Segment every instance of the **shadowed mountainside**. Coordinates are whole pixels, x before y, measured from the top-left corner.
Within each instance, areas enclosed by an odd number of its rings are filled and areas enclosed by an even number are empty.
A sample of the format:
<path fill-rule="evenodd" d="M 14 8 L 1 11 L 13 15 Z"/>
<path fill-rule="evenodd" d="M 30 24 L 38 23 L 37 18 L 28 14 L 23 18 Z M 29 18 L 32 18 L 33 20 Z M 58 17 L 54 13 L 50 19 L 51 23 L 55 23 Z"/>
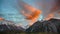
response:
<path fill-rule="evenodd" d="M 27 29 L 26 28 L 26 32 L 60 32 L 60 19 L 55 19 L 53 18 L 47 21 L 43 21 L 43 22 L 38 21 L 31 26 Z"/>

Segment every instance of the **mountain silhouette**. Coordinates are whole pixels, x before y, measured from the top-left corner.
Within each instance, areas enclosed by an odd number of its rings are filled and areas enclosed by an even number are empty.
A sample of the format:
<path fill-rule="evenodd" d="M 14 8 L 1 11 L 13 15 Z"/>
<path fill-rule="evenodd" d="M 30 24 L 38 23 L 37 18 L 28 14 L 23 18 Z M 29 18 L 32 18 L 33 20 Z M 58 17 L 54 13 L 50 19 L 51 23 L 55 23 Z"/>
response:
<path fill-rule="evenodd" d="M 0 21 L 0 32 L 5 31 L 10 31 L 23 32 L 54 32 L 59 33 L 60 31 L 60 19 L 57 19 L 53 18 L 47 21 L 41 21 L 43 22 L 39 21 L 35 22 L 33 25 L 26 29 L 25 29 L 20 26 L 16 26 L 14 22 L 3 20 L 4 21 Z"/>
<path fill-rule="evenodd" d="M 54 18 L 50 19 L 51 20 L 40 22 L 42 21 L 38 21 L 31 26 L 27 29 L 26 28 L 26 32 L 60 32 L 60 19 L 57 19 Z"/>
<path fill-rule="evenodd" d="M 16 26 L 14 22 L 5 20 L 1 21 L 0 22 L 0 32 L 5 31 L 23 31 L 24 29 L 22 27 L 18 26 Z"/>

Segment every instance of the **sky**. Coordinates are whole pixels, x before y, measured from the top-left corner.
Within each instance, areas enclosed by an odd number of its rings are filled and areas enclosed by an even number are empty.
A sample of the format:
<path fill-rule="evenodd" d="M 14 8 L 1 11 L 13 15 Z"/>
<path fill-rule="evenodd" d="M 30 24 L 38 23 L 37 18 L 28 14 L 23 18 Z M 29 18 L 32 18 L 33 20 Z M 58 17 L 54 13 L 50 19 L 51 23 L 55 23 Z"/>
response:
<path fill-rule="evenodd" d="M 0 17 L 2 17 L 6 20 L 14 21 L 15 22 L 20 23 L 21 22 L 25 25 L 26 25 L 25 21 L 27 20 L 24 20 L 24 18 L 14 6 L 17 5 L 17 0 L 0 0 L 1 1 L 3 2 L 0 2 L 1 4 L 0 5 L 1 9 L 0 7 L 1 11 L 0 9 L 0 15 L 1 13 Z M 34 3 L 34 0 L 32 1 L 33 0 L 29 1 L 22 0 L 25 2 L 33 6 L 36 6 L 32 4 Z M 41 16 L 40 21 L 42 18 Z"/>
<path fill-rule="evenodd" d="M 18 6 L 18 3 L 17 0 L 0 0 L 0 17 L 3 17 L 5 20 L 9 20 L 15 22 L 17 24 L 19 23 L 19 24 L 23 24 L 23 28 L 25 26 L 28 25 L 28 21 L 25 20 L 23 15 L 21 15 L 21 13 L 18 11 L 21 10 L 21 7 L 20 6 Z M 21 0 L 28 4 L 31 5 L 31 6 L 36 8 L 40 10 L 42 10 L 42 14 L 41 13 L 39 17 L 38 20 L 41 20 L 44 19 L 44 17 L 46 17 L 48 13 L 50 12 L 50 10 L 54 5 L 55 4 L 55 1 L 54 0 Z M 15 7 L 18 6 L 19 10 Z M 60 16 L 58 15 L 60 17 Z M 45 7 L 44 6 L 45 6 Z M 19 7 L 20 7 L 20 8 Z"/>

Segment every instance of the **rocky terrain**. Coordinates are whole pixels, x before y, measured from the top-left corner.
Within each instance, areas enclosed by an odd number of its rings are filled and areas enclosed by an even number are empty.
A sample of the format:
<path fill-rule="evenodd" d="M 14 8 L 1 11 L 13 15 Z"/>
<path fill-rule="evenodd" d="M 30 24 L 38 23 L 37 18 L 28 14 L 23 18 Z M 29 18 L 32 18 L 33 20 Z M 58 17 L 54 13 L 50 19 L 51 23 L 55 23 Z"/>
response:
<path fill-rule="evenodd" d="M 3 32 L 8 33 L 8 32 L 12 33 L 10 32 L 14 33 L 27 32 L 52 32 L 59 33 L 60 31 L 60 19 L 55 19 L 53 18 L 47 21 L 41 21 L 43 22 L 39 21 L 38 21 L 31 26 L 27 29 L 26 30 L 23 28 L 19 26 L 18 28 L 13 22 L 4 20 L 5 21 L 0 21 L 0 32 Z"/>

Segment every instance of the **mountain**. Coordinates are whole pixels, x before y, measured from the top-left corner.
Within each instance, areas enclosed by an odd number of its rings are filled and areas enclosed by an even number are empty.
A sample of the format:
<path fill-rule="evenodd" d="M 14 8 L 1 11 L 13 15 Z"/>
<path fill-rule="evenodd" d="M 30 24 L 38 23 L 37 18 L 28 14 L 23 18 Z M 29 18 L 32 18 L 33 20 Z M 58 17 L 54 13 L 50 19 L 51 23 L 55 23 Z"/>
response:
<path fill-rule="evenodd" d="M 38 21 L 31 26 L 27 29 L 26 28 L 26 32 L 60 32 L 60 19 L 55 19 L 53 18 L 47 21 L 43 21 L 43 22 Z"/>
<path fill-rule="evenodd" d="M 51 18 L 53 19 L 47 20 L 50 21 L 56 25 L 58 32 L 60 32 L 60 19 L 55 19 Z"/>
<path fill-rule="evenodd" d="M 18 26 L 16 26 L 14 22 L 5 20 L 1 21 L 0 22 L 0 32 L 5 31 L 23 31 L 24 29 L 22 27 Z"/>
<path fill-rule="evenodd" d="M 9 32 L 9 31 L 18 32 L 54 32 L 59 33 L 60 31 L 60 19 L 55 19 L 53 18 L 47 21 L 41 21 L 43 22 L 39 21 L 38 21 L 31 26 L 27 29 L 26 30 L 20 26 L 16 26 L 13 22 L 4 20 L 2 21 L 0 21 L 0 32 L 4 31 Z"/>
<path fill-rule="evenodd" d="M 26 32 L 37 32 L 42 31 L 42 23 L 39 21 L 38 21 L 35 23 L 27 29 L 26 28 Z"/>

